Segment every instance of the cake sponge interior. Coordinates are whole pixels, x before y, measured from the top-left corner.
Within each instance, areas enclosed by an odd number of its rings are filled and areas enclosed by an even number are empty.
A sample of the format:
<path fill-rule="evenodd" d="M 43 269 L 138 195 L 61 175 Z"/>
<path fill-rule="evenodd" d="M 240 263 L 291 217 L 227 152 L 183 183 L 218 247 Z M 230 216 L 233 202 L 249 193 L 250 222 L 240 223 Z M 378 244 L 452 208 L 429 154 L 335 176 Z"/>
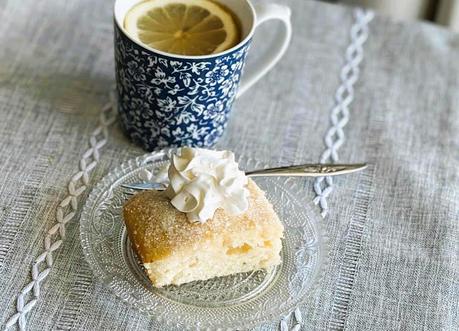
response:
<path fill-rule="evenodd" d="M 248 211 L 236 216 L 228 215 L 224 210 L 218 209 L 212 219 L 203 224 L 190 223 L 185 214 L 175 209 L 163 192 L 149 191 L 138 193 L 128 201 L 124 207 L 124 217 L 129 237 L 134 249 L 146 268 L 148 275 L 154 286 L 159 287 L 170 284 L 179 285 L 184 283 L 259 269 L 264 269 L 277 265 L 281 262 L 280 253 L 282 246 L 283 226 L 263 192 L 253 181 L 249 179 L 248 188 L 250 192 Z"/>

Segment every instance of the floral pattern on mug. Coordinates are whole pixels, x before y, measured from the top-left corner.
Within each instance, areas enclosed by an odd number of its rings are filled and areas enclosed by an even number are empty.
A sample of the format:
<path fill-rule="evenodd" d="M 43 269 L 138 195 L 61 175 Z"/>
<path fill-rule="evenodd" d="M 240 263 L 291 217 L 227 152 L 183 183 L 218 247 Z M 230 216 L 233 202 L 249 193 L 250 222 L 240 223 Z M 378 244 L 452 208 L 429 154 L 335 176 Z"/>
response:
<path fill-rule="evenodd" d="M 237 91 L 249 44 L 245 44 L 238 49 L 230 53 L 203 59 L 185 59 L 165 56 L 144 49 L 130 40 L 115 25 L 115 53 L 118 94 L 118 107 L 122 124 L 126 132 L 134 141 L 150 151 L 158 147 L 173 146 L 188 146 L 211 147 L 222 134 L 227 123 L 229 113 Z"/>

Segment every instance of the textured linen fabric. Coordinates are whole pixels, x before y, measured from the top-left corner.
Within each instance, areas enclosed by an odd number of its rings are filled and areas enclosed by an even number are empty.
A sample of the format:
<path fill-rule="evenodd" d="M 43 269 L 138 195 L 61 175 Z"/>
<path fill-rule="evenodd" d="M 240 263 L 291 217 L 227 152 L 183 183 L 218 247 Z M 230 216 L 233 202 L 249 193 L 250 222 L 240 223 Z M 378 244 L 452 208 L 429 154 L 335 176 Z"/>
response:
<path fill-rule="evenodd" d="M 331 249 L 330 262 L 318 289 L 301 308 L 305 330 L 345 329 L 350 330 L 458 330 L 459 317 L 459 36 L 425 23 L 400 24 L 377 16 L 370 24 L 370 36 L 364 47 L 365 58 L 351 108 L 350 121 L 345 129 L 346 141 L 340 150 L 341 160 L 347 162 L 369 161 L 371 165 L 366 172 L 336 178 L 334 191 L 328 199 L 330 210 L 324 224 L 329 233 Z M 0 325 L 15 312 L 17 294 L 30 280 L 30 269 L 35 257 L 43 251 L 43 236 L 54 223 L 56 207 L 66 194 L 66 186 L 88 144 L 87 139 L 97 125 L 98 114 L 114 81 L 112 38 L 112 1 L 24 1 L 0 1 L 0 259 Z M 293 8 L 294 37 L 285 58 L 260 82 L 236 102 L 228 129 L 217 147 L 231 149 L 240 154 L 249 154 L 274 166 L 317 161 L 324 148 L 323 137 L 329 126 L 329 115 L 353 21 L 351 8 L 301 0 L 283 0 Z M 27 318 L 29 330 L 164 330 L 160 325 L 124 304 L 94 278 L 80 247 L 78 222 L 76 218 L 68 226 L 65 242 L 54 256 L 55 263 L 49 276 L 42 286 L 38 303 Z M 116 124 L 110 131 L 109 143 L 103 148 L 100 162 L 91 177 L 92 185 L 122 162 L 144 152 L 128 142 Z M 275 23 L 262 27 L 263 38 L 258 38 L 249 55 L 252 62 L 268 46 Z M 312 200 L 314 196 L 311 180 L 304 180 L 304 194 Z M 262 329 L 276 329 L 280 321 L 274 321 Z"/>

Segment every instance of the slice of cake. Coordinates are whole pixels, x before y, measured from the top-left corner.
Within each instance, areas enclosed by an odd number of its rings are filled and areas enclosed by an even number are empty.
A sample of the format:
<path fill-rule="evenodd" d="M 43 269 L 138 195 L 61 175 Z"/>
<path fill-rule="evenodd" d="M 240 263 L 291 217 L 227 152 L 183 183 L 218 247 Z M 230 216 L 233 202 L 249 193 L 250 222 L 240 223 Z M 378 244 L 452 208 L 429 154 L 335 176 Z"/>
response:
<path fill-rule="evenodd" d="M 135 250 L 142 261 L 153 284 L 158 287 L 170 284 L 178 284 L 270 267 L 280 263 L 281 239 L 283 235 L 283 227 L 263 191 L 239 169 L 233 153 L 226 151 L 215 151 L 192 148 L 182 148 L 172 157 L 168 170 L 169 187 L 165 192 L 149 191 L 140 193 L 131 198 L 124 207 L 124 217 L 129 237 Z"/>
<path fill-rule="evenodd" d="M 217 209 L 212 219 L 202 224 L 189 222 L 186 214 L 176 209 L 165 192 L 148 191 L 137 194 L 128 201 L 124 208 L 124 218 L 131 243 L 143 263 L 154 286 L 159 287 L 170 284 L 177 285 L 197 280 L 204 280 L 215 277 L 271 267 L 280 264 L 281 239 L 283 235 L 283 226 L 263 192 L 252 180 L 248 180 L 249 204 L 247 211 L 235 216 L 230 215 L 223 209 Z"/>

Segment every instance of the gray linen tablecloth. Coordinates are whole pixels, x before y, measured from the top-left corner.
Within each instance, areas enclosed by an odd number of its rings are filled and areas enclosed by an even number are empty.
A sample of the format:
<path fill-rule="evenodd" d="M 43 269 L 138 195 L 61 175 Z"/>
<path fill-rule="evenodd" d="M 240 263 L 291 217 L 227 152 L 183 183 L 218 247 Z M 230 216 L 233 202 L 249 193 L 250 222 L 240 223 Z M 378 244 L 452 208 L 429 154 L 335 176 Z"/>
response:
<path fill-rule="evenodd" d="M 398 24 L 378 15 L 370 24 L 370 36 L 364 47 L 365 56 L 345 132 L 346 141 L 340 150 L 341 160 L 348 162 L 367 161 L 373 165 L 365 172 L 336 179 L 333 193 L 328 197 L 329 213 L 323 221 L 330 235 L 331 248 L 330 263 L 318 290 L 302 307 L 303 330 L 345 329 L 350 330 L 459 330 L 459 36 L 426 23 Z M 1 326 L 15 313 L 18 294 L 30 280 L 33 261 L 42 252 L 44 235 L 55 222 L 56 207 L 65 196 L 68 182 L 77 169 L 79 159 L 88 146 L 88 136 L 97 125 L 98 114 L 114 81 L 112 40 L 111 1 L 3 1 L 0 5 L 0 319 Z M 275 165 L 317 161 L 324 148 L 323 137 L 329 125 L 329 118 L 353 19 L 352 9 L 302 0 L 289 0 L 293 13 L 294 38 L 285 58 L 273 71 L 237 102 L 227 132 L 217 147 L 231 149 L 240 154 L 247 154 Z M 28 330 L 130 330 L 165 329 L 121 301 L 94 279 L 80 247 L 78 216 L 68 225 L 66 240 L 54 256 L 54 265 L 49 276 L 42 285 L 38 302 L 28 317 Z M 128 142 L 115 124 L 91 180 L 92 185 L 121 162 L 144 152 Z M 262 41 L 258 40 L 251 50 L 251 61 L 255 60 L 271 35 L 268 28 Z M 312 181 L 304 181 L 304 194 L 312 200 L 315 195 Z M 280 321 L 272 321 L 273 330 Z"/>

